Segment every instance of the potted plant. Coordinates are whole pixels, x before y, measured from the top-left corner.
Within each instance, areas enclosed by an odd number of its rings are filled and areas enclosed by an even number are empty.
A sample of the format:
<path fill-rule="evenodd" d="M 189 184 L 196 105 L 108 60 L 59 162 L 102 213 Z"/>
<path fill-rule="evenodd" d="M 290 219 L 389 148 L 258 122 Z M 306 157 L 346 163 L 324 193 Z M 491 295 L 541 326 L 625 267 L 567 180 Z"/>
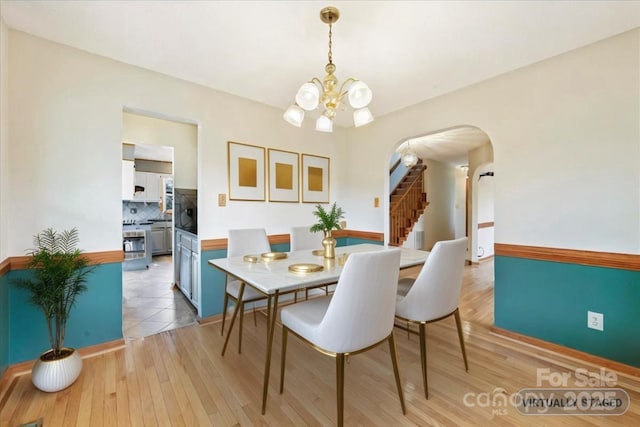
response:
<path fill-rule="evenodd" d="M 345 212 L 334 202 L 329 211 L 325 210 L 320 204 L 316 205 L 316 210 L 311 213 L 318 218 L 317 223 L 311 226 L 310 231 L 314 232 L 323 231 L 324 233 L 324 237 L 322 243 L 324 250 L 324 257 L 332 259 L 335 258 L 335 252 L 336 240 L 332 237 L 331 232 L 333 230 L 338 230 L 342 229 L 340 222 L 344 217 Z"/>
<path fill-rule="evenodd" d="M 34 248 L 27 253 L 32 256 L 26 267 L 33 270 L 33 275 L 28 278 L 20 278 L 13 281 L 17 286 L 28 291 L 30 295 L 30 302 L 42 310 L 46 320 L 51 348 L 45 352 L 37 359 L 32 371 L 32 383 L 41 390 L 49 392 L 62 390 L 72 384 L 79 376 L 82 366 L 82 360 L 75 349 L 64 347 L 65 331 L 70 312 L 80 294 L 86 290 L 87 277 L 94 268 L 88 267 L 88 261 L 77 247 L 79 238 L 76 228 L 59 233 L 49 228 L 34 236 Z"/>

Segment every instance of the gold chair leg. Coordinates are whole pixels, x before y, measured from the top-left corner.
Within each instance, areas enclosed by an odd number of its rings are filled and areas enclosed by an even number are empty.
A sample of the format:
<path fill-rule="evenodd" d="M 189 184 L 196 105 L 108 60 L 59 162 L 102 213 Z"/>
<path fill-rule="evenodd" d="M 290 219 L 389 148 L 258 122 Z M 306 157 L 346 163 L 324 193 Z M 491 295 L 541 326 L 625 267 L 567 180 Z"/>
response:
<path fill-rule="evenodd" d="M 468 364 L 465 347 L 463 336 L 462 326 L 459 311 L 457 308 L 454 314 L 456 322 L 459 339 L 463 356 L 464 363 L 465 367 L 465 371 L 468 371 Z"/>
<path fill-rule="evenodd" d="M 224 299 L 223 304 L 223 316 L 221 330 L 221 336 L 224 336 L 224 329 L 227 313 L 228 302 L 229 296 L 228 298 L 228 293 L 225 291 Z"/>
<path fill-rule="evenodd" d="M 421 362 L 423 381 L 425 396 L 428 400 L 428 392 L 427 369 L 427 364 L 426 341 L 426 330 L 425 323 L 420 323 L 419 326 L 420 346 L 421 358 Z"/>
<path fill-rule="evenodd" d="M 257 322 L 256 309 L 256 304 L 254 301 L 253 306 L 253 312 L 254 322 L 254 326 L 257 326 Z"/>
<path fill-rule="evenodd" d="M 285 364 L 287 345 L 288 330 L 283 324 L 282 333 L 282 342 L 281 365 L 280 388 L 280 394 L 284 393 L 283 392 L 284 384 Z"/>
<path fill-rule="evenodd" d="M 343 353 L 337 353 L 336 356 L 336 376 L 337 384 L 336 382 L 337 402 L 337 423 L 338 427 L 343 427 L 344 400 L 344 359 L 345 357 Z"/>
<path fill-rule="evenodd" d="M 397 356 L 397 350 L 395 344 L 394 336 L 393 331 L 389 337 L 389 346 L 394 372 L 397 387 L 400 401 L 403 415 L 407 414 L 406 413 L 404 398 L 402 388 L 399 372 Z"/>
<path fill-rule="evenodd" d="M 238 295 L 238 299 L 235 304 L 234 310 L 229 327 L 229 330 L 225 339 L 221 355 L 224 356 L 231 334 L 235 321 L 240 310 L 240 306 L 237 301 L 241 301 L 243 296 L 245 284 L 241 283 Z"/>
<path fill-rule="evenodd" d="M 238 354 L 241 354 L 242 341 L 243 325 L 243 321 L 245 313 L 245 304 L 240 302 L 238 303 L 241 304 L 240 311 L 239 329 L 238 334 L 239 332 L 238 338 L 239 336 L 238 350 Z"/>

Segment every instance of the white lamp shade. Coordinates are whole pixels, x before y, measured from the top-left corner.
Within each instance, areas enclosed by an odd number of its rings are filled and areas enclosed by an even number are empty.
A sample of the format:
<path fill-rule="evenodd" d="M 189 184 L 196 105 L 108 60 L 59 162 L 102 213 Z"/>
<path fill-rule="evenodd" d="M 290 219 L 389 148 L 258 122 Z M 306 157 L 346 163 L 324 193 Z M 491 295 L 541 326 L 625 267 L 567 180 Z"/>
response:
<path fill-rule="evenodd" d="M 283 118 L 289 123 L 297 127 L 301 127 L 305 114 L 303 110 L 298 106 L 294 104 L 288 107 L 288 108 L 283 115 Z"/>
<path fill-rule="evenodd" d="M 410 168 L 416 165 L 418 160 L 417 156 L 414 152 L 410 151 L 406 151 L 402 154 L 401 159 L 403 163 L 406 167 Z"/>
<path fill-rule="evenodd" d="M 318 87 L 314 83 L 307 82 L 302 85 L 298 91 L 295 98 L 296 102 L 299 106 L 305 110 L 310 111 L 316 109 L 319 103 L 320 95 Z"/>
<path fill-rule="evenodd" d="M 362 109 L 355 110 L 353 114 L 353 118 L 355 126 L 356 127 L 362 126 L 367 124 L 373 121 L 374 119 L 369 109 L 367 108 L 360 108 Z"/>
<path fill-rule="evenodd" d="M 350 105 L 355 109 L 366 107 L 370 103 L 372 99 L 372 92 L 366 83 L 358 80 L 351 85 L 348 91 L 348 97 Z"/>
<path fill-rule="evenodd" d="M 328 132 L 332 132 L 333 128 L 333 121 L 325 115 L 322 115 L 317 119 L 316 124 L 316 129 L 317 131 Z"/>

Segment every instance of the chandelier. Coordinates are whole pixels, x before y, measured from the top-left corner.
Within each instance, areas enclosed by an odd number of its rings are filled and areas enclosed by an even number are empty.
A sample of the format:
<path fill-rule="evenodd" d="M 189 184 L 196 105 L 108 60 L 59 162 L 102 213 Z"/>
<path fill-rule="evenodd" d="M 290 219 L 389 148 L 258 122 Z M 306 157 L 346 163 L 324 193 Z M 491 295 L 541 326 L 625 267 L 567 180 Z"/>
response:
<path fill-rule="evenodd" d="M 416 165 L 418 161 L 418 157 L 416 153 L 412 150 L 411 149 L 410 142 L 412 141 L 408 141 L 407 146 L 403 151 L 401 155 L 401 160 L 404 165 L 408 168 L 411 168 Z"/>
<path fill-rule="evenodd" d="M 354 110 L 353 115 L 354 125 L 358 127 L 373 121 L 373 117 L 367 106 L 372 100 L 372 90 L 363 82 L 354 78 L 347 79 L 338 87 L 339 82 L 334 74 L 336 67 L 332 60 L 332 26 L 339 18 L 339 9 L 330 6 L 322 9 L 319 16 L 323 22 L 329 25 L 328 62 L 325 68 L 327 74 L 322 81 L 316 76 L 301 86 L 296 95 L 295 102 L 283 113 L 283 118 L 292 125 L 300 127 L 304 118 L 305 111 L 312 111 L 320 106 L 325 109 L 316 122 L 316 130 L 326 132 L 332 132 L 334 118 L 338 109 L 344 109 L 343 98 L 347 96 L 349 103 Z"/>

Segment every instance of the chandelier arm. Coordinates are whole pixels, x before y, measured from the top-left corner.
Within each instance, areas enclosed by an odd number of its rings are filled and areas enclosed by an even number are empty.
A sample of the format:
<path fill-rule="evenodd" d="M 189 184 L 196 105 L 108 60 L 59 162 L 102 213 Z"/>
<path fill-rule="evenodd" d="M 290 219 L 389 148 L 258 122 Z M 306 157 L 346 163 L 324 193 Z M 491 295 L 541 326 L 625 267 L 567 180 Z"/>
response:
<path fill-rule="evenodd" d="M 340 88 L 339 93 L 340 98 L 343 98 L 344 96 L 348 91 L 348 89 L 345 90 L 345 86 L 349 85 L 349 86 L 359 80 L 351 77 L 350 77 L 343 82 Z"/>
<path fill-rule="evenodd" d="M 316 84 L 321 90 L 323 94 L 325 91 L 322 81 L 318 78 L 317 77 L 313 77 L 310 81 L 312 83 Z"/>

